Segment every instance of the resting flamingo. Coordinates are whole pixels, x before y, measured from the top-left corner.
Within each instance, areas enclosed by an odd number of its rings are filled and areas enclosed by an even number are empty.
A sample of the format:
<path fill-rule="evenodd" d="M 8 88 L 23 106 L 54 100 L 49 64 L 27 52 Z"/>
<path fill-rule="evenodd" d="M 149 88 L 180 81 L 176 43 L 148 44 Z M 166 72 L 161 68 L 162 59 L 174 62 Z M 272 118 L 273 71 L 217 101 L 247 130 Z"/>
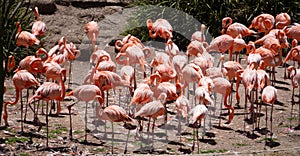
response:
<path fill-rule="evenodd" d="M 167 20 L 163 19 L 158 19 L 153 23 L 151 19 L 148 19 L 146 23 L 147 25 L 148 31 L 149 29 L 149 34 L 151 38 L 155 38 L 159 36 L 160 37 L 166 40 L 172 38 L 173 36 L 172 32 L 173 30 L 172 26 L 170 24 Z"/>
<path fill-rule="evenodd" d="M 281 13 L 277 15 L 276 14 L 275 21 L 275 27 L 278 29 L 282 29 L 286 26 L 289 26 L 291 23 L 291 18 L 289 14 L 287 13 Z"/>
<path fill-rule="evenodd" d="M 99 28 L 98 23 L 94 21 L 91 21 L 89 22 L 85 25 L 84 30 L 88 38 L 92 43 L 93 49 L 94 49 L 96 44 L 96 40 L 99 34 Z"/>
<path fill-rule="evenodd" d="M 300 41 L 300 24 L 298 23 L 293 23 L 295 24 L 284 28 L 283 30 L 288 38 L 292 39 L 296 39 L 296 40 Z"/>
<path fill-rule="evenodd" d="M 244 25 L 240 23 L 235 22 L 235 23 L 232 24 L 232 18 L 228 17 L 226 17 L 222 19 L 222 34 L 227 34 L 234 38 L 235 38 L 240 35 L 243 37 L 251 35 L 256 35 L 257 33 L 255 31 L 251 30 Z"/>
<path fill-rule="evenodd" d="M 255 17 L 252 21 L 251 26 L 250 24 L 249 29 L 252 29 L 253 28 L 257 30 L 259 34 L 260 33 L 264 33 L 267 34 L 273 29 L 275 22 L 275 18 L 271 14 L 267 14 L 263 13 L 265 14 L 261 14 Z"/>
<path fill-rule="evenodd" d="M 205 33 L 206 27 L 204 24 L 201 24 L 200 29 L 200 31 L 197 31 L 192 34 L 191 41 L 196 40 L 200 42 L 204 42 L 203 43 L 207 48 L 208 44 L 206 41 Z"/>

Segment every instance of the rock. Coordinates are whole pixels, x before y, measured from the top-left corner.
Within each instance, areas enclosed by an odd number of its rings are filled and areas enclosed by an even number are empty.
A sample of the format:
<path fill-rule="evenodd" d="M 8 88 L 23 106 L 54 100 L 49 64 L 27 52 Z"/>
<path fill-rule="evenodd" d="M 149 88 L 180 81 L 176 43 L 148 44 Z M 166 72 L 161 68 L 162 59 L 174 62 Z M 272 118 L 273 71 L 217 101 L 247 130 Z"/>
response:
<path fill-rule="evenodd" d="M 31 5 L 33 6 L 37 6 L 39 9 L 39 13 L 42 14 L 53 14 L 56 10 L 57 8 L 55 4 L 55 0 L 33 0 L 32 2 L 31 0 Z"/>
<path fill-rule="evenodd" d="M 68 6 L 71 4 L 70 0 L 55 0 L 55 3 L 59 5 Z"/>

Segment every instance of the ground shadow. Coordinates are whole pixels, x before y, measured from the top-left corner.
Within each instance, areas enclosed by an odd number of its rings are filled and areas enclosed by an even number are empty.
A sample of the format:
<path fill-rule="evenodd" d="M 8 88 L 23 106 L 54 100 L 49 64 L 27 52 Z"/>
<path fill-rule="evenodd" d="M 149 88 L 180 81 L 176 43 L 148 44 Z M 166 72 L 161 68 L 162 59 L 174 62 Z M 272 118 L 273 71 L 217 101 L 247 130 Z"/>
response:
<path fill-rule="evenodd" d="M 185 146 L 184 145 L 184 144 L 180 142 L 173 141 L 169 141 L 168 144 L 173 145 Z"/>
<path fill-rule="evenodd" d="M 250 139 L 256 139 L 260 137 L 260 136 L 256 134 L 249 131 L 236 130 L 235 132 L 239 133 L 245 136 Z"/>
<path fill-rule="evenodd" d="M 177 150 L 183 153 L 184 154 L 191 154 L 192 152 L 193 151 L 189 148 L 183 148 L 181 147 Z"/>
<path fill-rule="evenodd" d="M 275 141 L 271 139 L 265 142 L 265 146 L 267 146 L 271 148 L 280 146 L 281 144 L 279 142 L 275 142 Z"/>
<path fill-rule="evenodd" d="M 234 130 L 232 128 L 223 126 L 214 126 L 216 125 L 212 126 L 217 129 L 229 131 Z"/>
<path fill-rule="evenodd" d="M 276 86 L 274 87 L 277 89 L 286 91 L 290 91 L 290 89 L 286 87 Z"/>
<path fill-rule="evenodd" d="M 213 139 L 199 139 L 200 142 L 212 145 L 217 145 L 217 142 Z"/>
<path fill-rule="evenodd" d="M 67 147 L 50 147 L 42 148 L 36 151 L 52 151 L 50 152 L 54 151 L 58 151 L 62 153 L 70 152 L 70 148 L 66 146 Z"/>
<path fill-rule="evenodd" d="M 151 146 L 144 146 L 146 147 L 142 147 L 132 152 L 135 154 L 152 154 L 156 155 L 165 154 L 170 154 L 165 150 L 158 150 L 153 148 L 155 147 Z"/>

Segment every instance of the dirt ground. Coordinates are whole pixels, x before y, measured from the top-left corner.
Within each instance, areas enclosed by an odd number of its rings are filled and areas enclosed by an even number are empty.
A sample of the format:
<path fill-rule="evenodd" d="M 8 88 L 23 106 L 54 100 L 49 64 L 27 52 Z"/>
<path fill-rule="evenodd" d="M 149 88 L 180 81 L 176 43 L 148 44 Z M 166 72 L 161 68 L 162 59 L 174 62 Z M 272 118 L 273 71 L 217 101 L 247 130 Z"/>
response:
<path fill-rule="evenodd" d="M 291 98 L 292 88 L 290 79 L 283 79 L 284 72 L 284 68 L 280 67 L 276 69 L 276 76 L 277 80 L 275 85 L 278 90 L 278 98 L 274 106 L 273 119 L 273 131 L 272 142 L 266 127 L 265 119 L 266 115 L 264 105 L 259 116 L 261 117 L 260 128 L 252 132 L 253 126 L 250 121 L 244 121 L 244 87 L 241 85 L 239 89 L 241 97 L 241 108 L 236 108 L 234 118 L 229 125 L 224 124 L 228 118 L 228 111 L 223 109 L 221 115 L 221 126 L 219 126 L 219 121 L 221 98 L 218 94 L 216 97 L 216 105 L 210 106 L 210 114 L 202 125 L 205 126 L 206 132 L 204 136 L 203 126 L 199 130 L 199 135 L 198 144 L 196 143 L 194 151 L 192 150 L 193 142 L 193 129 L 188 127 L 186 121 L 182 118 L 182 130 L 179 136 L 178 127 L 179 119 L 174 108 L 174 104 L 168 104 L 169 109 L 167 126 L 161 126 L 163 122 L 163 117 L 159 118 L 154 129 L 154 133 L 146 131 L 147 120 L 145 123 L 143 132 L 136 137 L 136 130 L 129 131 L 124 128 L 122 123 L 114 123 L 114 141 L 113 154 L 124 154 L 127 146 L 126 154 L 164 154 L 177 155 L 182 154 L 233 155 L 299 155 L 300 151 L 300 130 L 294 129 L 298 126 L 299 108 L 298 104 L 292 105 Z M 45 115 L 39 114 L 39 120 L 43 123 L 42 127 L 33 125 L 33 114 L 31 110 L 28 111 L 27 120 L 24 124 L 24 132 L 20 134 L 21 130 L 20 113 L 21 107 L 19 102 L 17 105 L 8 107 L 9 117 L 9 127 L 4 127 L 3 119 L 0 126 L 0 155 L 95 155 L 112 154 L 112 127 L 111 123 L 98 120 L 95 116 L 95 104 L 88 103 L 88 143 L 83 142 L 84 138 L 84 123 L 85 104 L 81 101 L 72 108 L 73 140 L 69 140 L 69 116 L 67 113 L 49 117 L 49 148 L 46 148 L 46 136 Z M 41 17 L 49 26 L 49 33 L 45 39 L 45 47 L 50 48 L 58 41 L 61 36 L 66 36 L 68 40 L 79 46 L 84 37 L 83 28 L 82 26 L 93 17 L 97 17 L 99 22 L 104 16 L 122 10 L 121 6 L 111 6 L 103 8 L 92 8 L 89 10 L 81 8 L 58 6 L 58 10 L 52 15 L 44 15 Z M 86 58 L 75 61 L 73 65 L 73 76 L 71 90 L 82 84 L 84 78 L 87 74 L 90 65 Z M 121 87 L 114 92 L 112 90 L 109 94 L 109 104 L 117 104 L 126 109 L 130 99 L 126 88 Z M 10 78 L 7 81 L 8 86 L 4 101 L 15 99 L 15 91 Z M 67 98 L 62 103 L 63 110 L 71 102 L 71 98 Z M 108 47 L 106 50 L 111 53 L 112 57 L 116 55 L 112 47 Z M 26 92 L 24 89 L 23 94 L 23 101 L 26 102 Z M 190 97 L 193 97 L 192 85 L 190 88 Z M 268 114 L 270 114 L 271 107 L 269 105 L 268 110 Z M 298 95 L 299 92 L 297 88 L 294 94 Z M 142 73 L 138 73 L 138 77 L 142 77 Z M 295 100 L 297 101 L 299 97 L 296 95 Z M 236 102 L 233 97 L 233 106 Z M 147 68 L 147 73 L 149 76 L 149 68 Z M 108 22 L 112 27 L 116 26 Z M 47 104 L 43 103 L 44 109 Z M 290 112 L 293 106 L 293 113 Z M 103 30 L 101 34 L 106 34 Z M 138 78 L 138 83 L 142 80 Z M 242 61 L 244 65 L 246 61 Z"/>
<path fill-rule="evenodd" d="M 129 131 L 123 128 L 123 123 L 114 123 L 114 143 L 113 154 L 123 154 L 127 145 L 127 154 L 198 154 L 253 155 L 298 155 L 300 151 L 300 131 L 295 129 L 298 124 L 298 105 L 294 105 L 293 115 L 291 112 L 291 95 L 292 91 L 290 79 L 283 79 L 284 72 L 284 68 L 280 67 L 276 69 L 276 76 L 277 80 L 275 84 L 278 91 L 278 98 L 274 106 L 273 119 L 273 135 L 271 141 L 269 132 L 270 128 L 266 129 L 265 119 L 266 115 L 264 106 L 262 107 L 260 125 L 260 129 L 255 129 L 252 133 L 253 125 L 249 120 L 244 121 L 244 89 L 242 85 L 239 89 L 241 96 L 241 108 L 235 108 L 234 119 L 230 125 L 223 124 L 228 120 L 228 111 L 223 108 L 221 116 L 221 126 L 218 126 L 219 120 L 221 98 L 218 94 L 216 97 L 216 106 L 210 106 L 210 113 L 205 122 L 205 128 L 206 132 L 204 136 L 203 125 L 199 130 L 199 136 L 198 145 L 196 142 L 194 151 L 192 151 L 193 139 L 193 129 L 188 127 L 186 121 L 182 118 L 182 125 L 181 138 L 178 132 L 178 123 L 179 119 L 174 108 L 174 104 L 168 104 L 169 110 L 167 126 L 167 134 L 165 126 L 161 126 L 163 122 L 163 117 L 159 118 L 154 129 L 154 134 L 151 132 L 146 132 L 147 121 L 144 121 L 144 132 L 136 136 L 136 130 Z M 74 140 L 69 140 L 69 116 L 65 114 L 49 117 L 49 144 L 50 148 L 46 148 L 46 138 L 45 115 L 38 116 L 43 125 L 42 127 L 33 125 L 32 111 L 29 109 L 27 120 L 24 124 L 24 133 L 20 133 L 21 129 L 20 114 L 20 104 L 8 107 L 9 115 L 9 127 L 3 127 L 3 121 L 0 132 L 0 155 L 47 155 L 45 154 L 60 155 L 78 154 L 82 155 L 103 154 L 108 154 L 112 152 L 112 127 L 111 123 L 98 120 L 95 116 L 95 104 L 90 103 L 88 106 L 88 143 L 84 143 L 84 118 L 85 104 L 80 102 L 72 108 L 73 136 Z M 75 88 L 81 84 L 89 66 L 89 62 L 75 61 L 73 65 L 73 83 L 71 88 Z M 126 109 L 130 99 L 126 88 L 121 87 L 114 92 L 112 90 L 109 94 L 109 104 L 118 104 Z M 5 95 L 5 100 L 14 99 L 14 89 L 11 82 L 7 80 L 9 85 L 7 93 Z M 63 108 L 72 101 L 68 97 L 62 104 Z M 192 86 L 189 93 L 192 98 Z M 268 115 L 272 107 L 268 106 Z M 142 77 L 142 73 L 138 73 L 138 77 Z M 294 93 L 298 96 L 298 88 Z M 237 103 L 233 97 L 233 104 Z M 24 90 L 23 95 L 27 95 Z M 295 97 L 296 102 L 299 97 Z M 111 52 L 112 56 L 116 55 Z"/>

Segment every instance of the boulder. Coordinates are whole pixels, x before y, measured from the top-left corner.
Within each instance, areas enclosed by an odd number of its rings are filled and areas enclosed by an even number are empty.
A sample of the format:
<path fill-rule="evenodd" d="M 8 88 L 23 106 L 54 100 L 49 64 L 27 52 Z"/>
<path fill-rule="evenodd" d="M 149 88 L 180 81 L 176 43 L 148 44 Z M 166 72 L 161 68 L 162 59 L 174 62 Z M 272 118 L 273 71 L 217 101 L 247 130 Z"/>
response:
<path fill-rule="evenodd" d="M 39 9 L 39 13 L 42 14 L 52 14 L 56 11 L 57 7 L 56 8 L 55 0 L 32 0 L 31 3 L 31 5 L 35 7 L 36 5 Z"/>

